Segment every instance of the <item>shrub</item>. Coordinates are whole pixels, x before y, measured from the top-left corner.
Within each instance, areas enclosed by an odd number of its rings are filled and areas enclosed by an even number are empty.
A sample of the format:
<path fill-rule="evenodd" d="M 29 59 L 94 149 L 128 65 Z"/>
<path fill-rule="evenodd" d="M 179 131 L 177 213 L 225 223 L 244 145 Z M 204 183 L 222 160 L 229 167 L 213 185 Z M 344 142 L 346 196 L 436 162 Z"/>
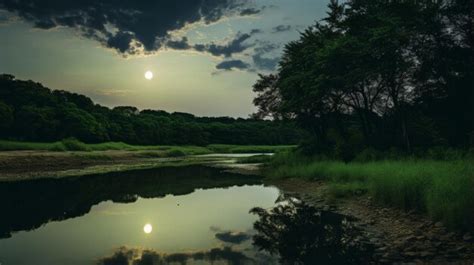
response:
<path fill-rule="evenodd" d="M 381 153 L 378 151 L 372 148 L 367 148 L 363 150 L 358 154 L 357 154 L 354 160 L 358 162 L 366 162 L 379 160 L 383 157 Z"/>
<path fill-rule="evenodd" d="M 61 143 L 65 148 L 66 150 L 73 151 L 90 151 L 90 150 L 86 144 L 74 138 L 66 138 L 61 141 Z"/>
<path fill-rule="evenodd" d="M 426 156 L 431 159 L 440 160 L 456 160 L 461 159 L 466 155 L 465 152 L 456 149 L 439 146 L 435 146 L 437 147 L 430 148 L 427 152 Z"/>

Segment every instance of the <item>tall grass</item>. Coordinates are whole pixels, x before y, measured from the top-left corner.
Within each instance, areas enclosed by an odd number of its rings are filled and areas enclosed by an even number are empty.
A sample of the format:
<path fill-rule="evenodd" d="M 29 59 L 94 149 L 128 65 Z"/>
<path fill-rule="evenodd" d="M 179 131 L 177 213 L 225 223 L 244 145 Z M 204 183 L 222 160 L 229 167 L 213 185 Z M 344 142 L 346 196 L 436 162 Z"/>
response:
<path fill-rule="evenodd" d="M 342 197 L 354 193 L 369 192 L 376 201 L 386 205 L 393 206 L 408 210 L 413 209 L 426 213 L 435 220 L 439 220 L 453 228 L 473 229 L 474 221 L 474 160 L 468 159 L 446 161 L 426 160 L 385 160 L 381 161 L 344 163 L 339 161 L 315 160 L 293 153 L 283 153 L 275 156 L 267 170 L 267 175 L 272 178 L 284 178 L 293 177 L 309 179 L 323 179 L 329 182 L 329 191 L 334 196 Z"/>
<path fill-rule="evenodd" d="M 38 150 L 61 151 L 97 151 L 116 150 L 139 151 L 163 151 L 178 150 L 188 155 L 208 154 L 213 152 L 220 153 L 274 153 L 293 149 L 296 146 L 288 145 L 275 146 L 263 145 L 234 145 L 212 144 L 205 147 L 201 146 L 181 146 L 159 145 L 132 145 L 121 142 L 109 142 L 93 144 L 89 144 L 83 143 L 73 138 L 69 138 L 61 141 L 46 143 L 26 142 L 16 141 L 0 140 L 0 151 L 27 150 Z M 174 155 L 178 155 L 178 153 L 174 151 Z"/>

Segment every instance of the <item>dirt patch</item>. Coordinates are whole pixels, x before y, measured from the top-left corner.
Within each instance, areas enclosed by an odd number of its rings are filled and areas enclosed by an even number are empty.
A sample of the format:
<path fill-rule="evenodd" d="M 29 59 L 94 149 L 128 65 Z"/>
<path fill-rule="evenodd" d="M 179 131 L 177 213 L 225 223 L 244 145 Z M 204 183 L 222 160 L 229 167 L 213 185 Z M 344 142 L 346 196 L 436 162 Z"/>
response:
<path fill-rule="evenodd" d="M 365 195 L 353 198 L 334 201 L 327 200 L 324 195 L 326 187 L 324 182 L 315 182 L 298 179 L 290 179 L 268 182 L 282 189 L 285 194 L 298 197 L 309 204 L 326 208 L 339 213 L 356 217 L 360 221 L 356 224 L 364 228 L 368 238 L 377 248 L 374 258 L 381 264 L 463 264 L 470 265 L 474 264 L 474 238 L 469 234 L 457 233 L 448 231 L 442 224 L 433 222 L 423 215 L 413 212 L 407 212 L 397 209 L 384 207 L 373 203 L 370 197 Z"/>
<path fill-rule="evenodd" d="M 37 151 L 9 151 L 7 152 L 0 152 L 0 181 L 6 181 L 30 179 L 34 178 L 79 175 L 89 173 L 99 172 L 106 168 L 112 170 L 115 168 L 120 169 L 129 166 L 151 164 L 164 161 L 170 161 L 170 159 L 164 158 L 147 158 L 142 156 L 141 152 L 125 151 L 105 151 L 83 152 L 59 152 Z"/>

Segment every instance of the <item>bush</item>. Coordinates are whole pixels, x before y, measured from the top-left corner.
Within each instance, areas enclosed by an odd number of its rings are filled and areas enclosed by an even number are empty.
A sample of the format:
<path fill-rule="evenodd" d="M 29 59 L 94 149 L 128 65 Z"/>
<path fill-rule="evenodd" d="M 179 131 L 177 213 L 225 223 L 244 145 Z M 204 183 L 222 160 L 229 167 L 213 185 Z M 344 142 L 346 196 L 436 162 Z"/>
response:
<path fill-rule="evenodd" d="M 354 160 L 358 162 L 367 162 L 380 160 L 383 156 L 380 152 L 372 148 L 367 148 L 363 150 L 358 154 L 357 154 Z"/>
<path fill-rule="evenodd" d="M 89 147 L 84 143 L 74 138 L 66 138 L 61 141 L 61 143 L 65 148 L 66 150 L 71 151 L 90 151 Z"/>
<path fill-rule="evenodd" d="M 461 159 L 465 157 L 466 153 L 460 150 L 456 149 L 439 146 L 438 146 L 431 148 L 427 151 L 426 156 L 428 158 L 436 160 L 456 160 Z"/>
<path fill-rule="evenodd" d="M 64 144 L 61 143 L 63 142 L 59 142 L 52 144 L 51 147 L 48 148 L 49 151 L 53 151 L 60 152 L 67 151 L 67 150 Z"/>

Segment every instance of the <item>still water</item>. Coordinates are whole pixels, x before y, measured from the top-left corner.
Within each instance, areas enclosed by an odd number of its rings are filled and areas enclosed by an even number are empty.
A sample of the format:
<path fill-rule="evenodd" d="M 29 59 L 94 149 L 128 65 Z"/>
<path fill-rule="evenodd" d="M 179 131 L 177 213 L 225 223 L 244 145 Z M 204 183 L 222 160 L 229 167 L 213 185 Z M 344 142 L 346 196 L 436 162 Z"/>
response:
<path fill-rule="evenodd" d="M 179 168 L 166 168 L 53 180 L 41 180 L 0 184 L 0 264 L 5 265 L 54 265 L 105 264 L 259 264 L 310 264 L 328 253 L 326 248 L 341 249 L 331 256 L 350 262 L 354 260 L 353 256 L 341 256 L 342 250 L 358 253 L 358 249 L 349 249 L 339 243 L 348 241 L 349 232 L 348 218 L 336 214 L 319 211 L 311 207 L 283 200 L 278 188 L 263 185 L 257 177 L 225 173 L 213 168 L 194 166 Z M 305 254 L 297 253 L 309 242 L 314 252 L 304 250 Z M 331 229 L 327 231 L 328 223 Z"/>

